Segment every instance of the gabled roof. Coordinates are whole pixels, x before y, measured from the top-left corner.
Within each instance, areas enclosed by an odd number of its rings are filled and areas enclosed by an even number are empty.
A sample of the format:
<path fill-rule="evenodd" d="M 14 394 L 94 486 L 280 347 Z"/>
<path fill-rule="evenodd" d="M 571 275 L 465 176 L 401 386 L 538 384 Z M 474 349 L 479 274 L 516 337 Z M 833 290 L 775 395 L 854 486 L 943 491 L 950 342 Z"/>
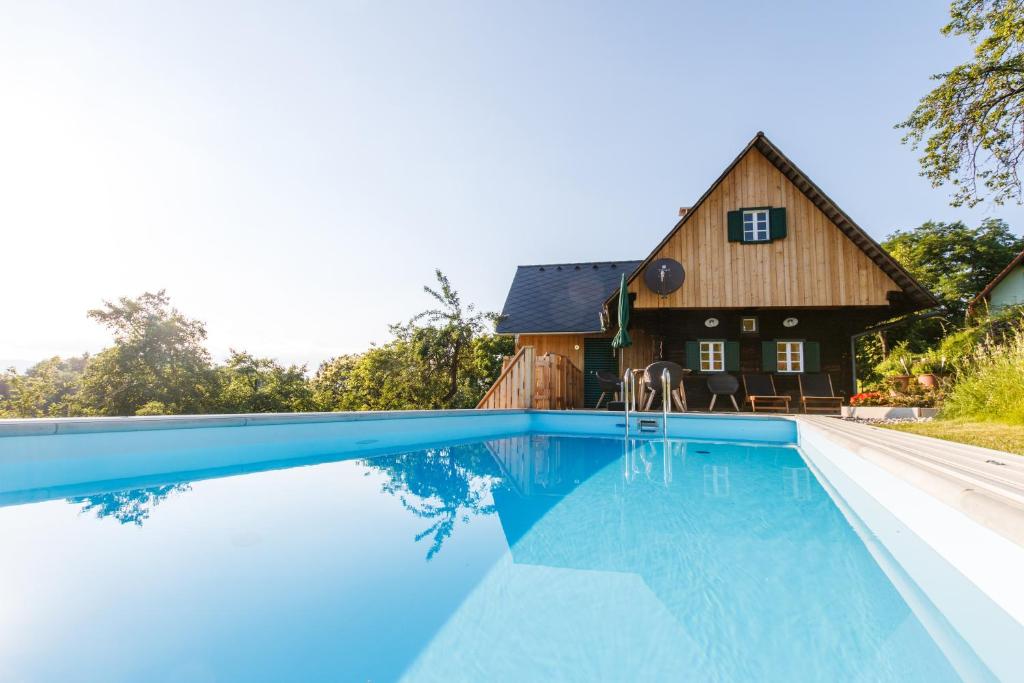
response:
<path fill-rule="evenodd" d="M 636 260 L 558 264 L 526 265 L 518 267 L 496 328 L 498 334 L 575 332 L 581 333 L 602 331 L 600 317 L 605 299 L 619 286 L 622 273 L 632 273 L 641 262 Z"/>
<path fill-rule="evenodd" d="M 994 288 L 1014 270 L 1018 266 L 1024 265 L 1024 251 L 1022 251 L 998 274 L 985 287 L 969 304 L 969 308 L 973 308 L 980 300 L 988 298 Z"/>
<path fill-rule="evenodd" d="M 628 279 L 631 283 L 662 248 L 686 223 L 691 217 L 697 214 L 697 210 L 747 153 L 755 148 L 785 176 L 858 247 L 899 286 L 911 304 L 912 310 L 938 306 L 940 302 L 919 283 L 874 240 L 845 213 L 766 137 L 764 133 L 759 131 L 709 188 L 683 216 L 666 236 L 638 266 Z M 614 294 L 605 302 L 610 304 Z"/>

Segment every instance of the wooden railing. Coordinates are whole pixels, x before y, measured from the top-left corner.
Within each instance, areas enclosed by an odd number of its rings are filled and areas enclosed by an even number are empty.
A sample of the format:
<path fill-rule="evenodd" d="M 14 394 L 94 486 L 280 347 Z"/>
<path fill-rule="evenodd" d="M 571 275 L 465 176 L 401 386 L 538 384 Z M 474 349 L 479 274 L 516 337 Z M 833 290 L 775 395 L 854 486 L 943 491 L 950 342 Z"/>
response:
<path fill-rule="evenodd" d="M 583 408 L 583 373 L 566 357 L 552 352 L 536 358 L 533 346 L 524 346 L 513 356 L 504 362 L 502 373 L 478 404 L 477 408 L 490 409 L 521 409 L 525 408 L 548 409 L 566 409 Z"/>
<path fill-rule="evenodd" d="M 476 408 L 495 409 L 532 408 L 532 397 L 534 382 L 534 350 L 532 346 L 524 346 L 511 359 L 506 359 L 502 373 L 478 404 Z"/>

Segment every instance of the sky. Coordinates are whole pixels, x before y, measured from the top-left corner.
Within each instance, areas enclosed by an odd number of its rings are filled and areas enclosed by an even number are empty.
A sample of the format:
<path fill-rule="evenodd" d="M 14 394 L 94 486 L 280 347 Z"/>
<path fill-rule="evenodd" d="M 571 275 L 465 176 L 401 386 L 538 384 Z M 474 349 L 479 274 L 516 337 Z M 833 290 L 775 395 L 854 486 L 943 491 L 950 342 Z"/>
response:
<path fill-rule="evenodd" d="M 931 220 L 978 222 L 995 215 L 1021 233 L 1024 211 L 1020 206 L 951 208 L 948 190 L 931 188 L 895 126 L 930 88 L 930 76 L 970 57 L 969 43 L 938 33 L 947 18 L 944 2 L 552 2 L 103 2 L 0 1 L 0 247 L 2 258 L 0 365 L 23 368 L 44 357 L 99 351 L 111 337 L 85 314 L 107 300 L 165 288 L 177 308 L 207 324 L 209 350 L 220 360 L 233 348 L 308 366 L 388 340 L 388 324 L 408 318 L 431 303 L 422 290 L 440 267 L 468 302 L 499 312 L 517 264 L 642 259 L 760 129 L 875 238 Z"/>

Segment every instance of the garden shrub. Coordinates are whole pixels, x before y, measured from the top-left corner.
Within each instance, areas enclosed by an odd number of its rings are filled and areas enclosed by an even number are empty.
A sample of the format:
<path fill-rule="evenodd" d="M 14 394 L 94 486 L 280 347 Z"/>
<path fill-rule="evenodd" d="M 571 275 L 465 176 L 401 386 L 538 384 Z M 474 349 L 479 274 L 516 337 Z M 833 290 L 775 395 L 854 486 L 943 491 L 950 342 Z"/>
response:
<path fill-rule="evenodd" d="M 1019 318 L 1002 327 L 997 336 L 990 335 L 978 345 L 972 354 L 964 358 L 959 364 L 959 370 L 942 408 L 942 417 L 987 421 L 994 421 L 1012 424 L 1024 424 L 1024 319 Z"/>

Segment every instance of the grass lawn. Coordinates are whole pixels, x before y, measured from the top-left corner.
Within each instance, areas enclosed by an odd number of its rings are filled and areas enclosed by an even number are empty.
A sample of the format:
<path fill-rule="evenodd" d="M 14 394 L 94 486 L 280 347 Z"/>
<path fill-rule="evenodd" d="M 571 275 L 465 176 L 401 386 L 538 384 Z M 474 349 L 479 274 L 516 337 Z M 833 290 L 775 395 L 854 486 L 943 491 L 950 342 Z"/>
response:
<path fill-rule="evenodd" d="M 954 420 L 934 420 L 930 422 L 882 424 L 876 426 L 952 441 L 979 446 L 1024 455 L 1024 426 L 997 423 Z"/>

